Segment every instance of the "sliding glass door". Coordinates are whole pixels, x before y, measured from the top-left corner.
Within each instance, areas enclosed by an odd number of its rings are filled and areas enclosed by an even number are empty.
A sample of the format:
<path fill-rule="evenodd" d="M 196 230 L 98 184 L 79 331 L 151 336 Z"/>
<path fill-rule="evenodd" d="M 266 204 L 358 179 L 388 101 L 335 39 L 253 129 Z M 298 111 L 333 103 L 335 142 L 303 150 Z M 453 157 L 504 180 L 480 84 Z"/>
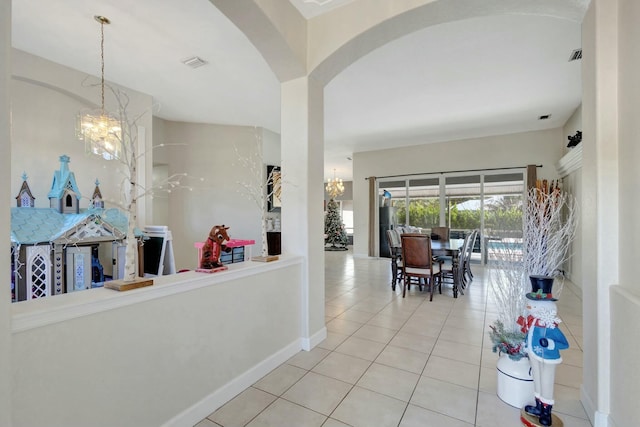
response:
<path fill-rule="evenodd" d="M 388 214 L 384 211 L 385 223 L 380 222 L 381 238 L 387 241 L 381 230 L 400 225 L 415 227 L 419 232 L 430 233 L 432 228 L 438 226 L 449 226 L 451 238 L 461 239 L 477 228 L 480 232 L 474 244 L 472 261 L 487 262 L 492 247 L 496 247 L 497 242 L 514 242 L 521 245 L 522 231 L 522 207 L 524 192 L 524 170 L 511 171 L 488 171 L 472 173 L 446 173 L 401 179 L 379 180 L 381 215 L 383 219 L 382 206 L 391 207 L 391 220 L 387 219 Z"/>
<path fill-rule="evenodd" d="M 523 221 L 523 205 L 524 181 L 522 173 L 513 173 L 509 174 L 502 174 L 488 175 L 484 177 L 484 190 L 485 200 L 483 213 L 484 219 L 483 235 L 485 236 L 485 263 L 491 260 L 495 252 L 506 248 L 521 253 L 522 249 Z"/>

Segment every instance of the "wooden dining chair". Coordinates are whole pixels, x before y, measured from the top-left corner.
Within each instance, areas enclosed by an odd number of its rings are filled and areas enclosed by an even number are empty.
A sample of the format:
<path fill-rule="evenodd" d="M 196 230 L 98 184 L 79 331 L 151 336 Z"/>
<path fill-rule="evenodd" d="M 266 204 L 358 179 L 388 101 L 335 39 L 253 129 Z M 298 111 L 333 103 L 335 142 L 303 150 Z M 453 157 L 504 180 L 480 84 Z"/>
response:
<path fill-rule="evenodd" d="M 422 290 L 422 283 L 429 286 L 430 290 L 430 300 L 432 302 L 434 287 L 440 285 L 441 279 L 440 274 L 439 265 L 433 261 L 431 246 L 431 240 L 429 236 L 425 234 L 411 234 L 402 234 L 401 238 L 403 265 L 403 298 L 405 297 L 407 288 L 410 286 L 412 279 L 417 280 L 420 290 Z"/>
<path fill-rule="evenodd" d="M 470 268 L 471 261 L 471 257 L 476 239 L 478 237 L 479 231 L 477 228 L 471 234 L 469 243 L 462 258 L 463 262 L 462 266 L 463 268 L 463 281 L 467 282 L 466 281 L 466 276 L 468 276 L 470 282 L 472 281 L 474 276 L 473 275 Z"/>
<path fill-rule="evenodd" d="M 399 235 L 396 230 L 386 230 L 387 241 L 391 258 L 391 267 L 392 283 L 391 281 L 392 290 L 395 291 L 397 282 L 398 284 L 402 279 L 403 271 L 403 267 L 401 249 L 401 243 Z"/>
<path fill-rule="evenodd" d="M 464 282 L 464 254 L 470 239 L 471 235 L 467 235 L 464 240 L 462 245 L 459 250 L 458 261 L 455 272 L 454 270 L 453 259 L 449 257 L 450 258 L 441 264 L 441 283 L 450 283 L 455 286 L 455 280 L 457 276 L 458 291 L 464 296 L 463 288 L 465 287 Z"/>
<path fill-rule="evenodd" d="M 439 226 L 437 227 L 432 227 L 431 232 L 431 233 L 433 237 L 437 236 L 438 241 L 439 240 L 448 241 L 450 238 L 450 228 L 445 226 L 441 227 Z"/>

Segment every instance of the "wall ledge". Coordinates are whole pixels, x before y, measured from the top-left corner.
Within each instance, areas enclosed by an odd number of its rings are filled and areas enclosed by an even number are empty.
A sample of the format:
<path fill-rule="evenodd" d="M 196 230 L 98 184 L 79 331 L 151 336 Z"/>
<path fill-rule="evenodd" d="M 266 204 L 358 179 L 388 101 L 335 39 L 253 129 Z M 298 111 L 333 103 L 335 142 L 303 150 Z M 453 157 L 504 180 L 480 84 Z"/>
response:
<path fill-rule="evenodd" d="M 556 165 L 556 168 L 560 177 L 564 177 L 569 175 L 573 172 L 576 171 L 582 167 L 582 144 L 579 144 L 561 158 Z"/>
<path fill-rule="evenodd" d="M 12 320 L 11 325 L 11 330 L 14 334 L 36 328 L 119 308 L 142 303 L 153 300 L 243 278 L 277 270 L 302 263 L 303 257 L 281 255 L 279 260 L 266 263 L 248 261 L 230 265 L 228 270 L 214 274 L 200 273 L 193 271 L 165 276 L 155 277 L 153 286 L 123 292 L 102 288 L 93 289 L 34 300 L 15 303 L 11 305 Z"/>

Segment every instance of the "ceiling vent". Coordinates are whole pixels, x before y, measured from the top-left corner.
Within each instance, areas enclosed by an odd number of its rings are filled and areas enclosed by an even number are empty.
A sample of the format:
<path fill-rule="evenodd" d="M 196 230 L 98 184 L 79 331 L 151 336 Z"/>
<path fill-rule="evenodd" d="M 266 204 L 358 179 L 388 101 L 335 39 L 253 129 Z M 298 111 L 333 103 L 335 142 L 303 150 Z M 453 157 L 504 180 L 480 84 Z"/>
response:
<path fill-rule="evenodd" d="M 189 58 L 182 61 L 183 63 L 184 64 L 192 68 L 197 68 L 205 65 L 209 63 L 208 62 L 199 57 L 195 56 Z"/>
<path fill-rule="evenodd" d="M 543 115 L 539 116 L 539 120 L 546 120 L 550 118 L 551 116 L 551 114 L 546 114 L 548 115 Z"/>
<path fill-rule="evenodd" d="M 333 1 L 334 0 L 304 0 L 304 3 L 314 3 L 320 6 L 323 6 Z"/>
<path fill-rule="evenodd" d="M 582 49 L 580 48 L 581 49 L 576 49 L 573 51 L 572 52 L 569 59 L 569 62 L 582 59 Z"/>

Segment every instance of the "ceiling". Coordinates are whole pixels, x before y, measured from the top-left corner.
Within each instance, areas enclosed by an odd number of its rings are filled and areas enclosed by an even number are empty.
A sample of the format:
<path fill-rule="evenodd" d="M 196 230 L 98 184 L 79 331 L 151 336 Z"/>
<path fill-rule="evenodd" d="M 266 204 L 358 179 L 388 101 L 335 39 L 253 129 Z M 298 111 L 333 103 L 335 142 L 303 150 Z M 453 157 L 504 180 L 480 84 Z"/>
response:
<path fill-rule="evenodd" d="M 580 61 L 568 62 L 571 52 L 581 46 L 580 24 L 546 16 L 502 15 L 454 22 L 430 27 L 394 41 L 372 52 L 351 65 L 328 84 L 325 90 L 325 178 L 333 177 L 333 171 L 345 180 L 352 179 L 352 153 L 362 151 L 551 128 L 562 126 L 581 103 Z M 280 132 L 280 84 L 262 57 L 243 34 L 207 0 L 141 0 L 134 2 L 123 0 L 13 0 L 13 47 L 96 76 L 100 69 L 99 44 L 100 28 L 93 15 L 104 15 L 113 22 L 105 28 L 105 79 L 153 96 L 159 107 L 154 116 L 177 121 L 261 126 L 276 132 Z M 354 0 L 290 0 L 308 19 Z M 193 70 L 181 61 L 196 55 L 209 63 Z M 550 120 L 540 121 L 538 116 L 551 114 Z"/>

